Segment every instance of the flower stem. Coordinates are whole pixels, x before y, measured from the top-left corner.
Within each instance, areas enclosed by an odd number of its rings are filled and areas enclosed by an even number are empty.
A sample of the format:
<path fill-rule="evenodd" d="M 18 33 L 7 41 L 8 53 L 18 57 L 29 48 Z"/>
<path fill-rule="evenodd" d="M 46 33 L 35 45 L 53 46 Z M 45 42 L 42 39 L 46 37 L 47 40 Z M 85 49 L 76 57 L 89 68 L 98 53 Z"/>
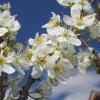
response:
<path fill-rule="evenodd" d="M 79 38 L 83 45 L 87 48 L 89 48 L 88 44 L 85 42 L 83 38 Z"/>
<path fill-rule="evenodd" d="M 39 80 L 41 79 L 35 79 L 31 77 L 33 76 L 29 76 L 29 77 L 26 83 L 22 88 L 22 89 L 19 93 L 20 95 L 18 99 L 19 100 L 27 100 L 29 94 L 29 90 L 32 85 L 35 81 Z"/>
<path fill-rule="evenodd" d="M 0 100 L 3 100 L 4 99 L 7 86 L 7 83 L 8 75 L 3 72 L 2 71 L 0 78 Z"/>

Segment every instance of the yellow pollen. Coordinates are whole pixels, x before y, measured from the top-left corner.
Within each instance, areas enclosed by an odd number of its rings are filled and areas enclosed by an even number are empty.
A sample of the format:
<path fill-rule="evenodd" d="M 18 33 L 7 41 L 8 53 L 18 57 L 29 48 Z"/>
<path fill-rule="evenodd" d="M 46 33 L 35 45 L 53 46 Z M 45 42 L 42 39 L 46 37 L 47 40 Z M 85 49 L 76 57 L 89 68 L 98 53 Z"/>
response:
<path fill-rule="evenodd" d="M 63 35 L 64 38 L 69 38 L 70 36 L 70 35 L 66 33 L 64 34 Z"/>
<path fill-rule="evenodd" d="M 53 25 L 56 27 L 60 25 L 61 23 L 59 20 L 55 19 L 51 19 L 51 21 L 50 19 L 48 23 L 50 26 Z"/>
<path fill-rule="evenodd" d="M 4 63 L 6 62 L 4 57 L 2 56 L 0 56 L 0 65 L 6 64 Z"/>
<path fill-rule="evenodd" d="M 61 48 L 59 44 L 57 46 L 57 44 L 53 46 L 55 49 L 56 50 L 61 51 Z M 53 52 L 53 54 L 54 54 L 54 53 Z"/>
<path fill-rule="evenodd" d="M 38 45 L 44 43 L 45 41 L 43 38 L 39 37 L 37 39 L 36 38 L 34 42 Z"/>
<path fill-rule="evenodd" d="M 84 24 L 83 17 L 84 16 L 78 16 L 76 22 L 77 25 L 80 26 Z"/>
<path fill-rule="evenodd" d="M 79 3 L 82 5 L 84 5 L 84 0 L 79 0 Z"/>
<path fill-rule="evenodd" d="M 57 65 L 55 66 L 54 67 L 55 72 L 59 74 L 63 74 L 64 72 L 64 67 L 62 66 Z"/>
<path fill-rule="evenodd" d="M 40 56 L 42 57 L 37 57 L 38 61 L 37 61 L 40 65 L 44 65 L 47 61 L 46 60 L 46 56 Z"/>
<path fill-rule="evenodd" d="M 25 55 L 25 59 L 27 60 L 31 60 L 32 56 L 32 54 L 33 53 L 29 52 Z"/>
<path fill-rule="evenodd" d="M 11 48 L 10 50 L 10 47 L 6 46 L 4 49 L 5 54 L 6 53 L 10 52 Z"/>
<path fill-rule="evenodd" d="M 66 5 L 69 7 L 72 7 L 73 5 L 74 4 L 70 1 L 68 1 Z"/>

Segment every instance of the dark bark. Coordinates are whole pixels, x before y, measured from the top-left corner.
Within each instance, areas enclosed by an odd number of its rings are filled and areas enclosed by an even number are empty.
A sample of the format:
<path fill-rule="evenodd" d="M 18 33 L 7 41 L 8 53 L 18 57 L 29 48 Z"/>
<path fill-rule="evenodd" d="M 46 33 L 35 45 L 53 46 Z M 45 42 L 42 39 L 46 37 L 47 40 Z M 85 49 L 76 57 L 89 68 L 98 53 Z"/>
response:
<path fill-rule="evenodd" d="M 93 4 L 97 1 L 95 0 L 91 0 L 91 2 L 89 3 Z"/>
<path fill-rule="evenodd" d="M 89 100 L 100 100 L 100 91 L 96 92 L 98 91 L 91 91 L 91 93 L 89 97 Z"/>
<path fill-rule="evenodd" d="M 7 86 L 7 83 L 8 75 L 2 72 L 0 78 L 0 100 L 3 100 L 4 99 Z"/>
<path fill-rule="evenodd" d="M 29 94 L 29 90 L 32 85 L 35 81 L 40 80 L 41 79 L 35 79 L 30 76 L 27 81 L 25 85 L 23 86 L 21 91 L 19 93 L 20 96 L 19 96 L 18 100 L 27 100 Z"/>

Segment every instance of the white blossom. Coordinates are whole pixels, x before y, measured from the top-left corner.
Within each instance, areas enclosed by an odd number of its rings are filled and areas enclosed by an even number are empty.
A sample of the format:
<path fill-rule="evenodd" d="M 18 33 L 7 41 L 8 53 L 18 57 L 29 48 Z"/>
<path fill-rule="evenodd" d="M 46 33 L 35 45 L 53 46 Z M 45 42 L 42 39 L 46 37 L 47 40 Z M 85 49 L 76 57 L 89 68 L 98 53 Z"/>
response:
<path fill-rule="evenodd" d="M 0 30 L 0 37 L 4 36 L 8 31 L 9 30 L 3 27 L 1 27 Z"/>
<path fill-rule="evenodd" d="M 90 52 L 85 50 L 86 51 L 81 50 L 78 54 L 77 56 L 78 62 L 78 68 L 80 72 L 85 73 L 91 65 L 91 60 L 90 59 L 91 53 Z"/>
<path fill-rule="evenodd" d="M 59 82 L 63 82 L 67 80 L 67 79 L 72 77 L 76 75 L 78 71 L 77 71 L 69 60 L 61 58 L 60 57 L 58 61 L 56 61 L 56 63 L 53 67 L 52 65 L 50 69 L 49 67 L 48 74 L 48 76 L 54 79 L 55 77 Z"/>
<path fill-rule="evenodd" d="M 36 33 L 35 38 L 35 39 L 30 38 L 28 41 L 29 45 L 34 46 L 32 47 L 36 47 L 42 44 L 45 44 L 47 41 L 47 34 L 43 34 L 39 35 L 39 33 Z"/>
<path fill-rule="evenodd" d="M 30 48 L 26 48 L 22 53 L 21 51 L 16 53 L 15 54 L 13 59 L 13 63 L 12 63 L 16 69 L 19 73 L 24 75 L 25 74 L 25 70 L 28 70 L 30 66 L 31 67 L 33 65 L 32 62 L 33 64 L 32 59 L 32 52 Z"/>
<path fill-rule="evenodd" d="M 2 25 L 3 29 L 4 27 L 7 32 L 5 33 L 9 32 L 12 33 L 16 33 L 20 28 L 21 26 L 17 20 L 15 19 L 16 17 L 11 15 L 9 10 L 4 10 L 6 11 L 0 12 L 0 25 L 1 27 Z"/>
<path fill-rule="evenodd" d="M 85 7 L 86 6 L 90 6 L 90 3 L 86 0 L 57 0 L 58 3 L 62 5 L 67 7 L 71 7 L 75 4 L 77 4 L 81 5 Z"/>
<path fill-rule="evenodd" d="M 48 28 L 46 29 L 51 28 L 58 26 L 60 24 L 61 20 L 60 21 L 60 16 L 55 14 L 56 13 L 52 12 L 52 16 L 47 24 L 43 25 L 42 28 Z"/>
<path fill-rule="evenodd" d="M 64 6 L 69 7 L 73 5 L 73 0 L 57 0 L 58 3 Z"/>
<path fill-rule="evenodd" d="M 99 22 L 95 24 L 93 24 L 93 25 L 89 27 L 90 33 L 90 35 L 91 37 L 100 41 L 100 22 Z"/>
<path fill-rule="evenodd" d="M 67 44 L 68 43 L 76 46 L 80 46 L 81 44 L 81 42 L 77 37 L 74 32 L 68 29 L 68 30 L 62 27 L 58 26 L 59 27 L 56 27 L 52 29 L 47 29 L 48 35 L 48 36 L 51 40 L 55 40 L 62 44 Z"/>
<path fill-rule="evenodd" d="M 39 90 L 39 93 L 43 96 L 41 97 L 46 97 L 51 95 L 52 93 L 52 88 L 49 82 L 50 81 L 47 81 L 45 82 L 40 86 L 38 90 Z"/>
<path fill-rule="evenodd" d="M 9 53 L 6 57 L 3 53 L 3 51 L 1 51 L 0 54 L 0 74 L 1 76 L 1 72 L 8 73 L 6 74 L 11 74 L 15 72 L 15 70 L 12 65 L 12 62 L 14 54 L 13 52 Z"/>
<path fill-rule="evenodd" d="M 77 15 L 71 14 L 73 15 L 75 15 L 70 17 L 66 15 L 65 14 L 63 19 L 65 23 L 65 24 L 70 26 L 75 27 L 79 29 L 84 29 L 89 26 L 93 25 L 95 20 L 95 14 L 91 14 L 86 16 L 84 16 L 80 14 L 75 14 Z"/>
<path fill-rule="evenodd" d="M 76 17 L 79 13 L 80 15 L 80 11 L 82 14 L 90 14 L 94 13 L 94 9 L 90 6 L 92 5 L 87 4 L 89 5 L 83 5 L 85 6 L 78 4 L 76 4 L 72 6 L 71 9 L 71 16 L 75 17 L 74 16 Z M 83 12 L 82 13 L 82 11 L 83 11 Z"/>

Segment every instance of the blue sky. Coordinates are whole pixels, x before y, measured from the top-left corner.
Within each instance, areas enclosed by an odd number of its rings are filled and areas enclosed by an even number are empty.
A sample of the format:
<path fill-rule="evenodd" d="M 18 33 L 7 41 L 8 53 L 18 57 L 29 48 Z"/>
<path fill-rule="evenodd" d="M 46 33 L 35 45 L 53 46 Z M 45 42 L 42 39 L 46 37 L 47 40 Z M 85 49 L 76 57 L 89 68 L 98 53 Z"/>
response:
<path fill-rule="evenodd" d="M 20 22 L 22 27 L 17 36 L 18 37 L 17 40 L 21 42 L 25 41 L 26 40 L 30 37 L 33 37 L 34 36 L 36 32 L 40 32 L 41 33 L 45 31 L 46 30 L 41 29 L 41 26 L 47 22 L 51 16 L 51 12 L 53 11 L 59 14 L 63 12 L 62 11 L 65 9 L 57 3 L 56 0 L 0 0 L 0 3 L 5 3 L 10 2 L 12 7 L 11 11 L 13 15 L 14 14 L 16 14 L 19 16 L 17 17 Z"/>
<path fill-rule="evenodd" d="M 56 0 L 0 0 L 0 3 L 6 3 L 10 2 L 12 7 L 11 11 L 12 13 L 13 14 L 17 14 L 18 16 L 17 18 L 20 22 L 22 27 L 18 33 L 17 37 L 17 41 L 25 43 L 30 37 L 34 37 L 36 32 L 41 32 L 39 33 L 45 32 L 45 30 L 40 28 L 42 27 L 41 26 L 46 23 L 51 16 L 51 13 L 52 11 L 58 13 L 56 14 L 61 14 L 63 10 L 64 14 L 68 14 L 69 13 L 68 10 L 67 10 L 56 2 Z M 73 80 L 67 81 L 69 82 L 65 85 L 59 85 L 58 87 L 54 88 L 54 95 L 51 96 L 53 97 L 49 99 L 52 100 L 89 100 L 87 99 L 90 92 L 90 90 L 94 89 L 98 90 L 99 89 L 100 91 L 100 81 L 97 80 L 100 80 L 100 75 L 96 75 L 95 72 L 90 72 L 85 75 L 78 74 Z M 96 46 L 100 51 L 100 46 L 95 43 L 93 44 L 91 41 L 91 45 Z"/>

